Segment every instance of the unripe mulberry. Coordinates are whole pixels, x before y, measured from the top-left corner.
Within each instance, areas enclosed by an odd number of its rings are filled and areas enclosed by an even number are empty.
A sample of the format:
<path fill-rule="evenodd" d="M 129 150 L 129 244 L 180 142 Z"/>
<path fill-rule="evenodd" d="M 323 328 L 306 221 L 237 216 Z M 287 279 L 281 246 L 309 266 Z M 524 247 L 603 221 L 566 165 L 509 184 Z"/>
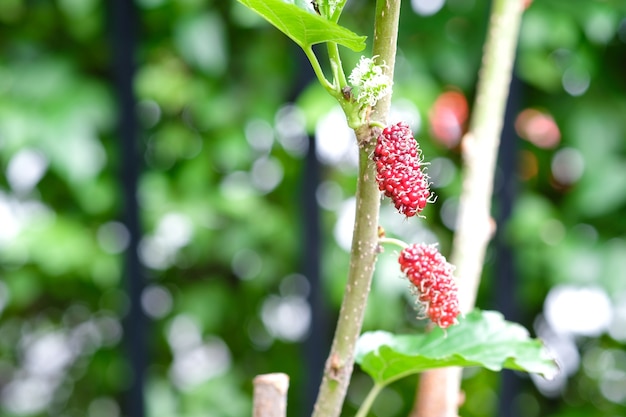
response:
<path fill-rule="evenodd" d="M 376 165 L 377 173 L 376 178 L 380 189 L 387 197 L 391 198 L 396 208 L 403 214 L 410 217 L 420 213 L 429 201 L 430 194 L 428 178 L 421 168 L 421 155 L 418 145 L 413 136 L 412 132 L 406 123 L 400 122 L 384 129 L 378 138 L 373 158 Z"/>
<path fill-rule="evenodd" d="M 439 252 L 435 245 L 414 244 L 402 250 L 399 259 L 401 269 L 416 288 L 419 295 L 418 300 L 424 304 L 424 311 L 431 320 L 441 328 L 446 328 L 456 323 L 456 318 L 459 313 L 458 290 L 452 274 L 454 269 Z"/>

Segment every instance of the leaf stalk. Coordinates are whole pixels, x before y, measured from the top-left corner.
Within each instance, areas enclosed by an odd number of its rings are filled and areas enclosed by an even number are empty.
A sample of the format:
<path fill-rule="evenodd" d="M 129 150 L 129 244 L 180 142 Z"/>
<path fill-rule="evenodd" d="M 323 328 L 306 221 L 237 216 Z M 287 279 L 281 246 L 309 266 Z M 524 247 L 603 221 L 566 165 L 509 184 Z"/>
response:
<path fill-rule="evenodd" d="M 304 48 L 303 49 L 312 66 L 312 67 L 317 78 L 320 83 L 331 95 L 336 96 L 336 91 L 334 85 L 329 82 L 326 78 L 321 67 L 317 58 L 311 46 Z"/>
<path fill-rule="evenodd" d="M 368 413 L 376 398 L 380 392 L 385 386 L 377 383 L 375 383 L 369 392 L 367 396 L 361 405 L 355 417 L 367 417 Z"/>

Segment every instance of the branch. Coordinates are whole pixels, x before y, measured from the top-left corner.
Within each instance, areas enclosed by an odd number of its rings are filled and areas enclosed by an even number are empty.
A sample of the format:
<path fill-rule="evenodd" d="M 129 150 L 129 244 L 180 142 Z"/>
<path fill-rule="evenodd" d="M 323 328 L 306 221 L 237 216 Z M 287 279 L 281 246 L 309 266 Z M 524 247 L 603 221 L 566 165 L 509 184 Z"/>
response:
<path fill-rule="evenodd" d="M 378 220 L 380 200 L 380 192 L 377 185 L 375 165 L 371 161 L 370 156 L 375 145 L 376 129 L 366 124 L 356 130 L 357 139 L 359 146 L 359 168 L 356 197 L 356 212 L 347 284 L 330 353 L 325 366 L 323 379 L 313 413 L 313 417 L 336 417 L 340 415 L 354 365 L 354 354 L 356 341 L 360 333 L 367 299 L 370 289 L 378 245 Z M 377 0 L 375 31 L 373 52 L 386 62 L 386 74 L 392 79 L 396 52 L 397 34 L 400 6 L 400 0 Z M 390 105 L 390 97 L 388 96 L 379 101 L 372 111 L 372 119 L 385 125 Z"/>
<path fill-rule="evenodd" d="M 494 174 L 500 137 L 513 66 L 523 7 L 523 0 L 494 0 L 483 57 L 475 103 L 469 131 L 463 139 L 463 189 L 460 200 L 460 207 L 450 262 L 456 266 L 456 276 L 458 280 L 461 312 L 466 313 L 473 309 L 484 261 L 486 247 L 494 231 L 493 221 L 490 216 Z M 460 377 L 462 371 L 458 368 L 448 368 L 428 372 L 422 375 L 417 402 L 416 417 L 449 417 L 458 416 Z M 432 389 L 435 384 L 441 388 Z"/>
<path fill-rule="evenodd" d="M 397 47 L 398 27 L 401 0 L 377 0 L 376 5 L 376 16 L 373 46 L 373 56 L 378 56 L 381 62 L 386 63 L 385 73 L 392 81 L 393 79 Z M 372 120 L 387 125 L 387 117 L 389 112 L 391 101 L 391 94 L 379 100 L 372 110 Z"/>

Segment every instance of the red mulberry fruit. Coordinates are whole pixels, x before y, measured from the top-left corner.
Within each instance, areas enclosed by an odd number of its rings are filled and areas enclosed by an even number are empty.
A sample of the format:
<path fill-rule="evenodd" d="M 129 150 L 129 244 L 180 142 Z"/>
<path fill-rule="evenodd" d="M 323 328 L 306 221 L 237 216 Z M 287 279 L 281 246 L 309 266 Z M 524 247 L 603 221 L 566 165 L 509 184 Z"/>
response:
<path fill-rule="evenodd" d="M 436 324 L 444 329 L 456 323 L 456 318 L 459 314 L 458 290 L 454 279 L 452 275 L 454 267 L 446 261 L 445 257 L 441 255 L 434 245 L 414 244 L 402 250 L 399 259 L 401 269 L 416 288 L 419 294 L 419 301 L 423 303 L 426 315 Z"/>
<path fill-rule="evenodd" d="M 421 155 L 418 145 L 413 136 L 412 132 L 406 123 L 400 122 L 384 129 L 378 138 L 373 158 L 376 165 L 377 173 L 376 178 L 380 189 L 387 197 L 391 198 L 396 208 L 403 214 L 410 217 L 420 213 L 429 201 L 430 194 L 428 178 L 421 168 Z"/>

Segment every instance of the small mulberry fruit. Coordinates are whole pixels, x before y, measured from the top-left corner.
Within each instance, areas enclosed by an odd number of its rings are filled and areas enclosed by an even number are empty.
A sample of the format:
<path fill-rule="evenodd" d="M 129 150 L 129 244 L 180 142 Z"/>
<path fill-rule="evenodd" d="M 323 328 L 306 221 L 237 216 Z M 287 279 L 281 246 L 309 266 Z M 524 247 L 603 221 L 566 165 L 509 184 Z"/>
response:
<path fill-rule="evenodd" d="M 421 168 L 422 163 L 420 150 L 411 130 L 406 123 L 400 122 L 394 125 L 385 128 L 378 138 L 373 158 L 376 165 L 377 173 L 376 178 L 380 189 L 387 197 L 391 198 L 396 208 L 401 213 L 409 217 L 413 216 L 421 212 L 429 201 L 430 194 L 428 178 Z"/>
<path fill-rule="evenodd" d="M 456 323 L 456 318 L 459 314 L 458 290 L 452 274 L 454 268 L 437 249 L 435 245 L 414 244 L 402 250 L 399 259 L 399 263 L 402 271 L 416 288 L 419 295 L 418 300 L 424 304 L 425 313 L 435 324 L 444 329 Z"/>

